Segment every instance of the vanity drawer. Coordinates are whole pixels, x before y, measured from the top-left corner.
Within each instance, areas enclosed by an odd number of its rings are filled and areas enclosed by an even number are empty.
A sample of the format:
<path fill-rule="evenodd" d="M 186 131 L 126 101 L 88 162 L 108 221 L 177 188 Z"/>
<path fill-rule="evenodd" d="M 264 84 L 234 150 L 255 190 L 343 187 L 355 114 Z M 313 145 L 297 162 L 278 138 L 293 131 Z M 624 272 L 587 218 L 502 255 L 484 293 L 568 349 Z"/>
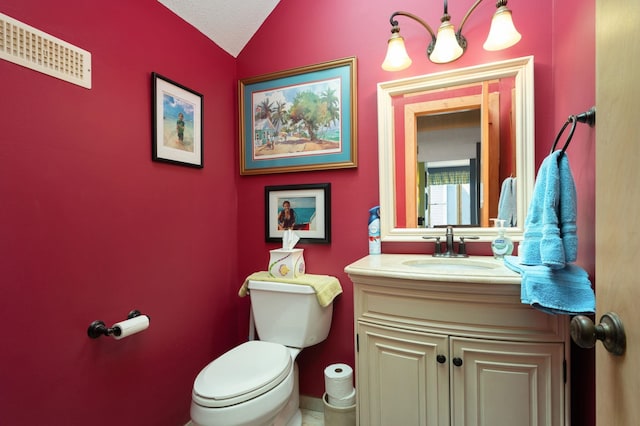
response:
<path fill-rule="evenodd" d="M 354 287 L 355 316 L 357 320 L 407 329 L 431 332 L 438 332 L 462 336 L 487 338 L 499 340 L 536 341 L 552 342 L 565 340 L 567 318 L 563 316 L 546 314 L 521 303 L 519 295 L 520 285 L 499 285 L 495 287 L 496 291 L 487 291 L 489 286 L 475 284 L 476 292 L 473 286 L 457 286 L 453 284 L 432 286 L 429 290 L 376 285 L 363 284 L 355 282 Z"/>

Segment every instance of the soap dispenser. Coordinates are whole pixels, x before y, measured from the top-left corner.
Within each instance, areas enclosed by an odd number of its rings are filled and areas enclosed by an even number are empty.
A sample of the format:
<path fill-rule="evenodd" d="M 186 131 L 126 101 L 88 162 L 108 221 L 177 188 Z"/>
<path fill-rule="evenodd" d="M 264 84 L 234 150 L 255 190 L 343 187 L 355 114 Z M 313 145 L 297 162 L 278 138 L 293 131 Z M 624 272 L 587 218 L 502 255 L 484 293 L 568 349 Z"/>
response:
<path fill-rule="evenodd" d="M 494 258 L 499 259 L 504 258 L 504 256 L 512 254 L 514 246 L 513 241 L 509 237 L 505 236 L 505 231 L 504 224 L 505 220 L 499 219 L 491 219 L 494 223 L 494 227 L 498 227 L 498 235 L 492 242 L 491 246 Z"/>

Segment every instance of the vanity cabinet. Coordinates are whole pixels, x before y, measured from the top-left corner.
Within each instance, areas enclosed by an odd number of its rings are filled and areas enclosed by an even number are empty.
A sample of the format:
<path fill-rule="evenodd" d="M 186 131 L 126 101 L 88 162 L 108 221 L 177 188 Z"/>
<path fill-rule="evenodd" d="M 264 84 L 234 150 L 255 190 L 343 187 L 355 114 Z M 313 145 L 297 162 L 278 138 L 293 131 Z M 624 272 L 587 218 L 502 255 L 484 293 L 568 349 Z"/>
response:
<path fill-rule="evenodd" d="M 551 426 L 569 425 L 568 365 L 568 317 L 548 315 L 520 303 L 519 275 L 504 270 L 492 278 L 452 273 L 442 274 L 409 273 L 400 267 L 385 267 L 385 257 L 402 255 L 367 256 L 345 269 L 353 282 L 356 343 L 356 357 L 357 419 L 360 426 L 392 425 L 465 426 L 481 425 L 500 426 L 528 425 Z"/>

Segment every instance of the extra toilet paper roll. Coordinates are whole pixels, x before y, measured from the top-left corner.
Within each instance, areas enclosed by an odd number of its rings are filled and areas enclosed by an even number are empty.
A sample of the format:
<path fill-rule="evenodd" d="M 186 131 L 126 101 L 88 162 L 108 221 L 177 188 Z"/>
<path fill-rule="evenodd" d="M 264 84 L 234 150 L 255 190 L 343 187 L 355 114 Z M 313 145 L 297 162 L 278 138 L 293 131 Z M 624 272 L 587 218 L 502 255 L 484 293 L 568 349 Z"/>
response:
<path fill-rule="evenodd" d="M 113 337 L 118 340 L 147 329 L 149 326 L 149 317 L 145 315 L 139 315 L 139 316 L 123 321 L 117 323 L 113 325 L 114 331 Z"/>
<path fill-rule="evenodd" d="M 335 407 L 349 407 L 354 405 L 356 401 L 356 389 L 352 387 L 352 392 L 348 395 L 342 398 L 337 398 L 330 396 L 332 395 L 327 395 L 329 404 Z"/>
<path fill-rule="evenodd" d="M 341 400 L 350 396 L 354 392 L 353 383 L 353 369 L 348 365 L 338 363 L 340 364 L 332 364 L 326 367 L 324 372 L 325 378 L 325 389 L 330 399 Z"/>

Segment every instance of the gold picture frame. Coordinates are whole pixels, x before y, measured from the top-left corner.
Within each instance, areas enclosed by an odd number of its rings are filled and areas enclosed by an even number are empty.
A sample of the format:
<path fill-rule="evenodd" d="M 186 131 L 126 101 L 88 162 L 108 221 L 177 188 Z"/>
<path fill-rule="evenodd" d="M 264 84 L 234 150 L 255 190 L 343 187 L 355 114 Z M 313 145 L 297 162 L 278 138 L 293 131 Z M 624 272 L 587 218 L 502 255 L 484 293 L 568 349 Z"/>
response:
<path fill-rule="evenodd" d="M 355 57 L 342 59 L 239 80 L 240 152 L 240 175 L 250 175 L 357 167 L 357 132 L 356 61 Z"/>

